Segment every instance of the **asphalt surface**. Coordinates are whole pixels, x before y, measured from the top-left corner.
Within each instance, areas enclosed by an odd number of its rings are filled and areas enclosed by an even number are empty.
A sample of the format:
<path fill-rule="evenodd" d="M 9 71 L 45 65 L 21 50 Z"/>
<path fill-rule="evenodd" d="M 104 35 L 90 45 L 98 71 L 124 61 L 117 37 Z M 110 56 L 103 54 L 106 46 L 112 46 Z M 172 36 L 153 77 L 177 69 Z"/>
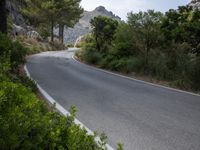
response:
<path fill-rule="evenodd" d="M 70 106 L 73 105 L 77 106 L 78 110 L 77 118 L 90 129 L 94 131 L 105 132 L 109 138 L 108 143 L 115 148 L 118 142 L 123 143 L 125 150 L 200 150 L 200 97 L 190 94 L 155 86 L 137 81 L 131 80 L 100 71 L 94 68 L 77 62 L 71 58 L 75 49 L 71 49 L 68 51 L 48 52 L 35 55 L 29 58 L 27 63 L 27 67 L 31 75 L 46 92 L 65 108 L 69 110 Z"/>

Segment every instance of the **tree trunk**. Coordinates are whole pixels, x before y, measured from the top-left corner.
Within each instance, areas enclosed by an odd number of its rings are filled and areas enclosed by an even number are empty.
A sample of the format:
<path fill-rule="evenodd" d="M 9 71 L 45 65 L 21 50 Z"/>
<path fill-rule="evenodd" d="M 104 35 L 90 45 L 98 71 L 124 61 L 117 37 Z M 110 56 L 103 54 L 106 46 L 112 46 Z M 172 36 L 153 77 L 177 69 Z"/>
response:
<path fill-rule="evenodd" d="M 54 21 L 52 19 L 51 24 L 51 42 L 54 42 Z"/>
<path fill-rule="evenodd" d="M 146 48 L 145 53 L 145 64 L 144 71 L 146 72 L 143 72 L 147 75 L 149 72 L 149 53 L 150 49 L 149 44 L 147 44 L 145 50 Z"/>
<path fill-rule="evenodd" d="M 64 41 L 64 26 L 62 26 L 62 31 L 61 42 L 63 45 Z"/>
<path fill-rule="evenodd" d="M 99 53 L 101 50 L 99 42 L 97 35 L 95 38 L 96 43 L 96 47 Z"/>
<path fill-rule="evenodd" d="M 7 33 L 7 19 L 6 4 L 6 0 L 0 0 L 0 32 L 5 33 Z"/>
<path fill-rule="evenodd" d="M 59 27 L 59 40 L 63 45 L 64 39 L 64 25 L 60 24 Z"/>

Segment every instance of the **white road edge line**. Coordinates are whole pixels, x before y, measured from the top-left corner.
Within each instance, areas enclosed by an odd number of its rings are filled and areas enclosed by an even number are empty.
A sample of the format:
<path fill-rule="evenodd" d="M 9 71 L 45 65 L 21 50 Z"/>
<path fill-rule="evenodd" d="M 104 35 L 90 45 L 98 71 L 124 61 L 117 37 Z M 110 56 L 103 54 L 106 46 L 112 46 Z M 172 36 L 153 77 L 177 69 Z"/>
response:
<path fill-rule="evenodd" d="M 142 83 L 143 83 L 157 87 L 163 88 L 174 91 L 182 93 L 189 94 L 191 95 L 200 97 L 200 94 L 196 94 L 194 93 L 181 90 L 165 86 L 152 83 L 146 81 L 140 80 L 126 76 L 111 72 L 112 71 L 103 70 L 105 69 L 97 68 L 95 67 L 81 62 L 75 58 L 77 56 L 73 55 L 72 58 L 73 60 L 83 65 L 89 66 L 90 67 L 96 70 L 101 71 L 105 73 L 111 74 L 119 77 L 135 81 Z"/>
<path fill-rule="evenodd" d="M 65 116 L 69 116 L 71 114 L 57 102 L 38 84 L 34 79 L 35 84 L 36 82 L 37 87 L 41 93 L 45 98 L 46 99 L 53 105 L 56 104 L 55 107 L 61 114 Z M 94 135 L 94 133 L 87 127 L 77 119 L 75 117 L 74 123 L 80 126 L 81 128 L 86 130 L 88 135 Z M 30 74 L 28 70 L 26 65 L 25 64 L 24 69 L 25 71 L 27 76 L 31 79 L 33 80 L 33 79 Z M 106 146 L 106 150 L 114 150 L 114 148 L 113 148 L 108 144 L 104 145 Z M 98 144 L 101 140 L 100 141 L 100 137 L 97 136 L 95 139 L 95 140 L 97 143 Z"/>

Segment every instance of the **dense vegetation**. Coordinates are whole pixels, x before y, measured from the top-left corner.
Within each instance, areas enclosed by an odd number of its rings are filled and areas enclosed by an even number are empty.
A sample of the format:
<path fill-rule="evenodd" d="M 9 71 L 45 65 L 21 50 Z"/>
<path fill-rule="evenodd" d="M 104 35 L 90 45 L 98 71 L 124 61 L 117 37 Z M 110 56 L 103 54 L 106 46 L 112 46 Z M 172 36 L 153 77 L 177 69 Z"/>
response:
<path fill-rule="evenodd" d="M 75 23 L 77 23 L 80 18 L 82 13 L 83 13 L 83 9 L 80 6 L 80 1 L 82 0 L 42 0 L 44 1 L 38 0 L 24 0 L 23 3 L 23 7 L 22 12 L 27 19 L 28 17 L 29 22 L 36 27 L 37 27 L 40 32 L 41 35 L 45 37 L 45 36 L 49 36 L 49 30 L 50 32 L 51 38 L 51 42 L 55 41 L 54 40 L 54 28 L 57 27 L 59 28 L 59 38 L 62 43 L 63 43 L 64 26 L 71 27 L 75 25 Z"/>
<path fill-rule="evenodd" d="M 79 20 L 83 11 L 83 10 L 80 6 L 80 4 L 81 0 L 42 0 L 44 1 L 38 0 L 13 0 L 13 3 L 17 3 L 17 5 L 20 5 L 22 15 L 25 17 L 27 26 L 28 25 L 30 25 L 36 29 L 44 39 L 50 36 L 51 36 L 51 42 L 55 41 L 54 40 L 54 29 L 57 28 L 59 29 L 59 39 L 61 43 L 63 43 L 64 33 L 64 27 L 73 27 Z M 0 3 L 0 32 L 6 33 L 8 28 L 6 22 L 9 21 L 9 17 L 7 20 L 8 11 L 7 13 L 6 4 L 6 0 L 1 0 Z"/>
<path fill-rule="evenodd" d="M 19 149 L 32 150 L 101 150 L 105 149 L 106 137 L 103 133 L 101 137 L 101 141 L 95 142 L 97 134 L 92 135 L 88 135 L 87 131 L 74 123 L 76 108 L 72 106 L 70 113 L 71 115 L 67 117 L 61 115 L 54 109 L 53 105 L 51 109 L 43 100 L 38 97 L 38 90 L 34 82 L 24 75 L 23 66 L 26 60 L 25 58 L 27 54 L 34 53 L 36 52 L 36 46 L 32 47 L 32 50 L 25 48 L 24 44 L 30 45 L 48 46 L 41 42 L 36 41 L 28 39 L 24 40 L 23 37 L 18 37 L 14 40 L 6 35 L 7 31 L 7 18 L 5 4 L 5 0 L 0 0 L 0 149 L 7 150 L 15 150 Z M 79 0 L 59 0 L 61 6 L 55 5 L 55 1 L 47 0 L 43 1 L 31 0 L 21 0 L 20 2 L 26 6 L 23 11 L 30 9 L 30 20 L 34 18 L 33 14 L 46 20 L 41 20 L 38 18 L 39 23 L 37 25 L 41 23 L 47 24 L 52 21 L 54 22 L 53 26 L 59 25 L 62 29 L 64 25 L 73 25 L 79 17 L 82 10 L 79 6 Z M 43 16 L 47 13 L 54 16 Z M 28 16 L 28 11 L 24 13 Z M 119 145 L 119 149 L 122 149 L 121 145 Z M 63 19 L 57 18 L 58 17 L 63 17 Z M 61 14 L 65 12 L 67 14 Z M 45 25 L 45 30 L 47 30 Z M 58 23 L 58 19 L 60 19 Z"/>
<path fill-rule="evenodd" d="M 98 65 L 100 67 L 125 73 L 131 73 L 133 72 L 137 74 L 152 77 L 158 80 L 163 80 L 169 82 L 171 86 L 175 86 L 187 90 L 200 90 L 200 36 L 200 11 L 188 6 L 183 6 L 178 8 L 178 10 L 169 10 L 165 15 L 161 13 L 150 10 L 146 12 L 132 13 L 132 12 L 128 14 L 128 22 L 124 22 L 116 23 L 110 19 L 103 17 L 97 17 L 92 20 L 91 23 L 93 30 L 92 34 L 88 35 L 83 46 L 83 50 L 78 54 L 79 58 L 86 62 Z M 105 35 L 109 33 L 109 37 Z"/>
<path fill-rule="evenodd" d="M 36 97 L 37 92 L 37 88 L 33 81 L 23 75 L 20 65 L 25 62 L 25 56 L 27 51 L 22 45 L 17 42 L 12 42 L 12 40 L 5 35 L 0 34 L 0 134 L 0 149 L 12 149 L 10 150 L 18 149 L 36 149 L 47 150 L 51 149 L 64 150 L 64 149 L 69 150 L 100 150 L 104 149 L 106 139 L 104 137 L 101 143 L 97 144 L 95 140 L 96 135 L 87 135 L 87 131 L 81 128 L 74 123 L 74 119 L 76 110 L 73 106 L 71 112 L 71 116 L 65 117 L 56 112 L 53 107 L 49 110 L 45 103 L 40 100 Z"/>

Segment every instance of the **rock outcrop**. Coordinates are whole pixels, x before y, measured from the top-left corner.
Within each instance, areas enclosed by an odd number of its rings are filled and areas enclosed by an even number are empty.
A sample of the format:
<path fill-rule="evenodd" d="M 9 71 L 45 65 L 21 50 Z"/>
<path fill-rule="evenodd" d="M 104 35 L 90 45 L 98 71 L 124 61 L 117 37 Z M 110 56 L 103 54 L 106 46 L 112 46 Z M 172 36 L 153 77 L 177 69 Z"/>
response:
<path fill-rule="evenodd" d="M 27 25 L 26 21 L 22 15 L 20 11 L 22 3 L 23 2 L 19 1 L 7 0 L 6 3 L 7 9 L 9 13 L 9 15 L 11 18 L 13 23 L 12 28 L 11 34 L 14 36 L 21 35 L 25 35 L 30 38 L 41 40 L 43 38 L 38 34 L 40 33 L 36 32 L 34 28 L 30 26 Z"/>
<path fill-rule="evenodd" d="M 115 15 L 110 11 L 106 10 L 106 8 L 102 6 L 100 6 L 98 7 L 92 11 L 85 11 L 83 14 L 83 16 L 79 21 L 74 27 L 75 28 L 65 28 L 64 35 L 64 42 L 68 44 L 74 44 L 75 42 L 79 37 L 84 35 L 90 33 L 91 29 L 90 22 L 90 20 L 97 16 L 101 15 L 102 16 L 106 16 L 110 18 L 115 19 L 119 21 L 121 21 L 121 18 Z M 55 33 L 58 34 L 58 29 L 57 30 L 56 28 Z"/>
<path fill-rule="evenodd" d="M 19 1 L 7 0 L 6 3 L 7 9 L 9 13 L 9 16 L 11 16 L 11 18 L 14 24 L 18 25 L 19 26 L 24 26 L 22 27 L 26 26 L 25 20 L 21 14 L 20 10 L 21 6 L 21 3 Z"/>

